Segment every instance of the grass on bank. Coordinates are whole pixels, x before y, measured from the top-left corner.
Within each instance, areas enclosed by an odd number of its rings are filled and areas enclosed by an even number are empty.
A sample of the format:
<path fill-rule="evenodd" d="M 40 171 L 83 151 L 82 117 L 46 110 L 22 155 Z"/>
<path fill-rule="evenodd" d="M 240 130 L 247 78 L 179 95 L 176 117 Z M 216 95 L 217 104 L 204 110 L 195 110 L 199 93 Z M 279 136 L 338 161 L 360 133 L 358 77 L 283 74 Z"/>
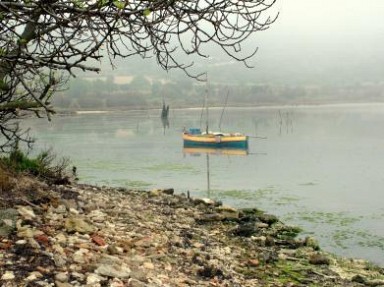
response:
<path fill-rule="evenodd" d="M 36 157 L 31 157 L 17 147 L 9 153 L 0 157 L 0 190 L 9 189 L 11 182 L 10 178 L 20 174 L 25 174 L 33 176 L 50 184 L 64 184 L 69 183 L 69 171 L 68 173 L 69 160 L 65 158 L 58 159 L 56 155 L 49 149 L 40 153 Z"/>

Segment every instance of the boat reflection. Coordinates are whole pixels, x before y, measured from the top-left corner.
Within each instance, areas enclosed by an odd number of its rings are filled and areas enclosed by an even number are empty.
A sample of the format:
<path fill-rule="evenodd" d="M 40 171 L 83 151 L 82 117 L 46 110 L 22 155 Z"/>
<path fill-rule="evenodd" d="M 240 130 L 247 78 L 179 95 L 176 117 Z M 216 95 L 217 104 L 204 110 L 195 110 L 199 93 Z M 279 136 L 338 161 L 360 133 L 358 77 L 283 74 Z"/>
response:
<path fill-rule="evenodd" d="M 195 155 L 197 156 L 202 154 L 213 155 L 227 155 L 232 156 L 230 155 L 237 156 L 245 156 L 249 154 L 248 149 L 240 149 L 230 148 L 232 149 L 226 148 L 227 149 L 222 148 L 218 148 L 200 147 L 184 147 L 183 149 L 183 153 L 186 154 Z"/>
<path fill-rule="evenodd" d="M 212 199 L 211 189 L 210 172 L 210 155 L 233 156 L 247 156 L 248 154 L 248 149 L 232 148 L 220 148 L 198 147 L 184 147 L 183 149 L 183 153 L 184 155 L 188 154 L 191 156 L 200 156 L 204 154 L 206 155 L 206 167 L 207 189 L 207 197 L 211 199 Z"/>

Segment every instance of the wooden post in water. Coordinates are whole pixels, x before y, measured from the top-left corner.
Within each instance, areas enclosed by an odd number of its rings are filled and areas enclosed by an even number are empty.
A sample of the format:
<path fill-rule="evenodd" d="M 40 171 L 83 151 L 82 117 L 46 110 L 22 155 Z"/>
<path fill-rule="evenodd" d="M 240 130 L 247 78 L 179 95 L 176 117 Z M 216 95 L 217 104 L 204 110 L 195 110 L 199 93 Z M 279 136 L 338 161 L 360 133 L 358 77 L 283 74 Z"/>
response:
<path fill-rule="evenodd" d="M 207 166 L 207 186 L 208 198 L 210 198 L 211 197 L 210 192 L 210 168 L 209 157 L 209 153 L 206 154 Z"/>

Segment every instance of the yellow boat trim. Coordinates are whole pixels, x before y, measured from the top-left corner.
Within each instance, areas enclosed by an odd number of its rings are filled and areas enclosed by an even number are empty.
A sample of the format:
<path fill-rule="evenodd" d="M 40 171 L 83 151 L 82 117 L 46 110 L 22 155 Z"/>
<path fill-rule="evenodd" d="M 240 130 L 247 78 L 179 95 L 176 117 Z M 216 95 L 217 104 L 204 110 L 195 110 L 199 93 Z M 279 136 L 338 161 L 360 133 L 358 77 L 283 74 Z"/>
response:
<path fill-rule="evenodd" d="M 218 143 L 222 142 L 225 143 L 243 141 L 247 141 L 247 136 L 237 135 L 215 135 L 211 134 L 199 135 L 195 135 L 183 134 L 183 139 L 185 140 L 203 143 Z"/>
<path fill-rule="evenodd" d="M 243 156 L 248 155 L 248 150 L 244 149 L 233 149 L 213 148 L 200 148 L 194 147 L 196 148 L 183 148 L 183 153 L 190 154 L 202 154 L 202 153 L 206 154 L 225 155 L 230 155 Z"/>

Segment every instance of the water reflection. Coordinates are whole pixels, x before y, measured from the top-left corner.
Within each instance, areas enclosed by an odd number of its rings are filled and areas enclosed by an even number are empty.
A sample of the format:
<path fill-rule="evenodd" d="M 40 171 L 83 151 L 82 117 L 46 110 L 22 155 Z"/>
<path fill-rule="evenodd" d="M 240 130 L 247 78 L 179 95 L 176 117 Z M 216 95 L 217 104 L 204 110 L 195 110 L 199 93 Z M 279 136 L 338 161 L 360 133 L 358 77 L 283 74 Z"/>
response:
<path fill-rule="evenodd" d="M 197 157 L 205 155 L 206 159 L 206 169 L 207 191 L 207 196 L 208 198 L 212 198 L 211 189 L 211 182 L 210 177 L 211 173 L 210 170 L 210 156 L 247 156 L 248 154 L 248 149 L 239 149 L 231 148 L 233 149 L 220 148 L 198 147 L 184 147 L 183 150 L 183 155 L 197 156 Z"/>
<path fill-rule="evenodd" d="M 277 121 L 277 123 L 279 131 L 278 133 L 280 137 L 282 134 L 283 129 L 285 126 L 285 130 L 286 134 L 293 133 L 293 123 L 294 113 L 291 111 L 286 111 L 280 112 L 282 111 L 278 110 Z"/>
<path fill-rule="evenodd" d="M 163 133 L 165 136 L 165 132 L 168 127 L 169 130 L 170 125 L 169 121 L 168 116 L 164 117 L 161 117 L 161 120 L 163 128 Z"/>
<path fill-rule="evenodd" d="M 163 129 L 163 133 L 165 136 L 165 131 L 168 127 L 169 129 L 169 105 L 167 105 L 166 106 L 165 101 L 163 97 L 163 104 L 161 114 L 161 118 Z"/>
<path fill-rule="evenodd" d="M 249 153 L 248 149 L 229 149 L 219 148 L 199 147 L 185 147 L 184 146 L 183 151 L 184 154 L 188 154 L 194 156 L 199 156 L 203 154 L 219 155 L 238 156 L 245 156 Z"/>

